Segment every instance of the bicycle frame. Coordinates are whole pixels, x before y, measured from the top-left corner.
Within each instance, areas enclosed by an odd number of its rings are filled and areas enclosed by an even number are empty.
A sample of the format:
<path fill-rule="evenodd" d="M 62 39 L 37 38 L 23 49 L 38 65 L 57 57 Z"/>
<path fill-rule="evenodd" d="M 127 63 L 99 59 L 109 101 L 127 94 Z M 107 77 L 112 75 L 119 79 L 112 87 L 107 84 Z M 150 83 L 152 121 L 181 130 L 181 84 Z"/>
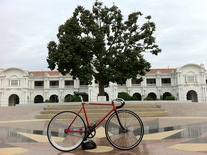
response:
<path fill-rule="evenodd" d="M 85 118 L 86 122 L 86 126 L 89 127 L 90 125 L 89 119 L 88 118 L 86 109 L 85 105 L 88 104 L 88 105 L 101 106 L 110 106 L 112 107 L 110 111 L 93 126 L 95 128 L 99 126 L 112 112 L 116 112 L 117 108 L 118 107 L 116 107 L 114 102 L 108 103 L 99 103 L 91 102 L 85 103 L 87 102 L 82 102 L 81 106 L 82 104 L 81 108 L 77 114 L 78 114 L 74 119 L 69 126 L 65 131 L 66 133 L 71 132 L 85 132 L 81 130 L 71 130 L 70 128 L 73 123 L 77 117 L 79 115 L 81 115 L 79 114 L 83 111 Z M 119 118 L 118 119 L 119 121 Z"/>
<path fill-rule="evenodd" d="M 96 130 L 98 126 L 105 125 L 105 135 L 108 142 L 116 148 L 122 150 L 129 150 L 135 148 L 141 141 L 143 137 L 144 133 L 144 126 L 141 120 L 137 114 L 132 111 L 123 109 L 124 110 L 120 110 L 125 104 L 124 99 L 120 98 L 116 98 L 111 101 L 111 103 L 101 102 L 85 102 L 81 99 L 80 108 L 76 112 L 72 111 L 63 111 L 55 115 L 50 121 L 48 125 L 47 132 L 47 136 L 49 141 L 52 146 L 58 150 L 63 151 L 71 151 L 77 148 L 82 145 L 83 149 L 85 149 L 86 144 L 92 144 L 89 139 L 96 137 Z M 96 118 L 94 124 L 88 120 L 93 121 L 95 120 L 89 116 L 88 106 L 98 106 L 107 107 L 104 110 L 104 114 L 99 116 Z M 76 93 L 74 92 L 75 95 L 85 95 L 84 93 L 78 92 Z"/>

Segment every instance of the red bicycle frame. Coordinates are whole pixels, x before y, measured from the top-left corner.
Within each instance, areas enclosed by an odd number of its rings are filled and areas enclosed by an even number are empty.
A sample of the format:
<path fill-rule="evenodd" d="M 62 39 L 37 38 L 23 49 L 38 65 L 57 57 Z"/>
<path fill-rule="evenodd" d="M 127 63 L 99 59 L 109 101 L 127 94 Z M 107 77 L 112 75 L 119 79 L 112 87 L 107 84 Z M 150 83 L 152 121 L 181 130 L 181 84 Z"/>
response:
<path fill-rule="evenodd" d="M 88 105 L 103 106 L 110 106 L 112 107 L 110 111 L 99 121 L 94 125 L 94 129 L 95 128 L 101 124 L 112 112 L 116 111 L 117 107 L 115 105 L 113 101 L 109 104 L 110 103 L 97 103 L 93 102 L 85 103 L 87 102 L 82 102 L 82 104 L 81 108 L 77 114 L 78 114 L 73 120 L 69 126 L 65 131 L 66 133 L 71 132 L 85 132 L 82 130 L 70 130 L 70 128 L 76 119 L 79 114 L 80 116 L 80 114 L 82 111 L 83 110 L 86 122 L 86 125 L 87 127 L 90 126 L 90 123 L 88 118 L 86 109 L 85 105 L 88 104 Z"/>

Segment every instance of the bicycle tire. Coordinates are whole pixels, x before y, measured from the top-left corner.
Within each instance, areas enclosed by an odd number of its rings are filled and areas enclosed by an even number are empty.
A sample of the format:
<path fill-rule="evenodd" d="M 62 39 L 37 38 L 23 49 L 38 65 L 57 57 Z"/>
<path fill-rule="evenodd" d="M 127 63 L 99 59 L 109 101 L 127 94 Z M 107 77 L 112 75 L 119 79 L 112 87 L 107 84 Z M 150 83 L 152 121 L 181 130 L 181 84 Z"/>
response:
<path fill-rule="evenodd" d="M 76 113 L 71 111 L 64 111 L 55 115 L 50 121 L 47 128 L 47 136 L 49 141 L 52 146 L 58 150 L 65 152 L 71 151 L 76 149 L 77 148 L 81 145 L 83 141 L 85 136 L 85 132 L 86 126 L 84 121 L 82 117 Z M 65 128 L 66 130 L 73 120 L 74 120 L 70 129 L 79 130 L 83 130 L 83 132 L 76 132 L 70 133 L 72 132 L 66 133 L 65 132 Z M 75 117 L 75 121 L 74 119 Z"/>
<path fill-rule="evenodd" d="M 134 148 L 142 141 L 144 134 L 144 128 L 143 123 L 139 116 L 135 113 L 129 110 L 118 110 L 116 116 L 116 112 L 110 115 L 106 122 L 105 127 L 106 138 L 110 143 L 112 145 L 116 148 L 120 149 L 121 150 L 129 150 Z M 124 131 L 119 124 L 117 117 L 118 114 L 120 121 L 122 125 L 126 130 Z"/>

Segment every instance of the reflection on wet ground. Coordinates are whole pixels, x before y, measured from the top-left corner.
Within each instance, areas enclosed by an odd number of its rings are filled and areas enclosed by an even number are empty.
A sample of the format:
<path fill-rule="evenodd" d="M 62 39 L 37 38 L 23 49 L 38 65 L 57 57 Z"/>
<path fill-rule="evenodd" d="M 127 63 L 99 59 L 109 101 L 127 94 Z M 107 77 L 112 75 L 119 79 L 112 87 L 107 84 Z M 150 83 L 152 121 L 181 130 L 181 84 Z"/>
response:
<path fill-rule="evenodd" d="M 153 120 L 150 124 L 145 126 L 145 135 L 148 134 L 158 133 L 162 132 L 166 132 L 175 130 L 184 129 L 183 131 L 168 137 L 166 138 L 169 139 L 180 139 L 193 138 L 198 137 L 207 132 L 207 122 L 197 123 L 185 125 L 169 126 L 170 127 L 159 128 L 159 121 L 157 120 Z"/>
<path fill-rule="evenodd" d="M 0 143 L 18 142 L 35 142 L 35 141 L 31 139 L 21 135 L 21 134 L 18 133 L 21 132 L 33 134 L 45 135 L 47 133 L 44 131 L 33 130 L 25 129 L 16 128 L 4 127 L 0 127 Z"/>
<path fill-rule="evenodd" d="M 197 123 L 186 125 L 168 126 L 170 127 L 159 128 L 159 121 L 160 120 L 156 119 L 145 124 L 144 128 L 145 130 L 145 135 L 148 135 L 156 133 L 167 132 L 181 129 L 185 129 L 183 131 L 179 132 L 168 137 L 165 139 L 181 139 L 194 138 L 198 137 L 207 132 L 207 122 Z M 6 127 L 0 127 L 0 147 L 4 144 L 11 142 L 35 142 L 35 141 L 31 139 L 20 134 L 18 133 L 25 133 L 38 135 L 42 135 L 46 136 L 46 131 L 38 130 L 25 129 Z M 207 139 L 202 139 L 202 142 L 205 143 L 207 142 Z"/>

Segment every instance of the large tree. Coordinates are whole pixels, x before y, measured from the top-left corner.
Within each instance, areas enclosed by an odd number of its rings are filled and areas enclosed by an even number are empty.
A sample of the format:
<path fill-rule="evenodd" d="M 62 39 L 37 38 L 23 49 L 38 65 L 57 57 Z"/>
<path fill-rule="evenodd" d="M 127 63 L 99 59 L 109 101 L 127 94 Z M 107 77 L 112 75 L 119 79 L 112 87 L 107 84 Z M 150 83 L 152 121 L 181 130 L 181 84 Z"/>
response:
<path fill-rule="evenodd" d="M 69 73 L 75 78 L 77 78 L 90 84 L 93 78 L 99 83 L 99 95 L 104 97 L 104 87 L 108 86 L 109 82 L 116 82 L 119 84 L 124 84 L 128 78 L 136 78 L 137 75 L 144 76 L 151 66 L 149 62 L 143 58 L 143 52 L 148 52 L 156 55 L 162 50 L 155 43 L 155 38 L 153 34 L 155 30 L 155 23 L 151 21 L 151 16 L 144 17 L 146 18 L 139 23 L 138 24 L 138 19 L 142 16 L 142 12 L 133 12 L 128 15 L 128 19 L 124 20 L 121 10 L 114 4 L 110 7 L 104 6 L 103 3 L 96 1 L 93 6 L 91 11 L 86 9 L 82 6 L 77 6 L 73 13 L 72 17 L 68 19 L 65 23 L 59 26 L 59 30 L 57 36 L 59 42 L 51 41 L 48 44 L 48 56 L 47 61 L 51 70 L 56 69 L 64 75 Z"/>

